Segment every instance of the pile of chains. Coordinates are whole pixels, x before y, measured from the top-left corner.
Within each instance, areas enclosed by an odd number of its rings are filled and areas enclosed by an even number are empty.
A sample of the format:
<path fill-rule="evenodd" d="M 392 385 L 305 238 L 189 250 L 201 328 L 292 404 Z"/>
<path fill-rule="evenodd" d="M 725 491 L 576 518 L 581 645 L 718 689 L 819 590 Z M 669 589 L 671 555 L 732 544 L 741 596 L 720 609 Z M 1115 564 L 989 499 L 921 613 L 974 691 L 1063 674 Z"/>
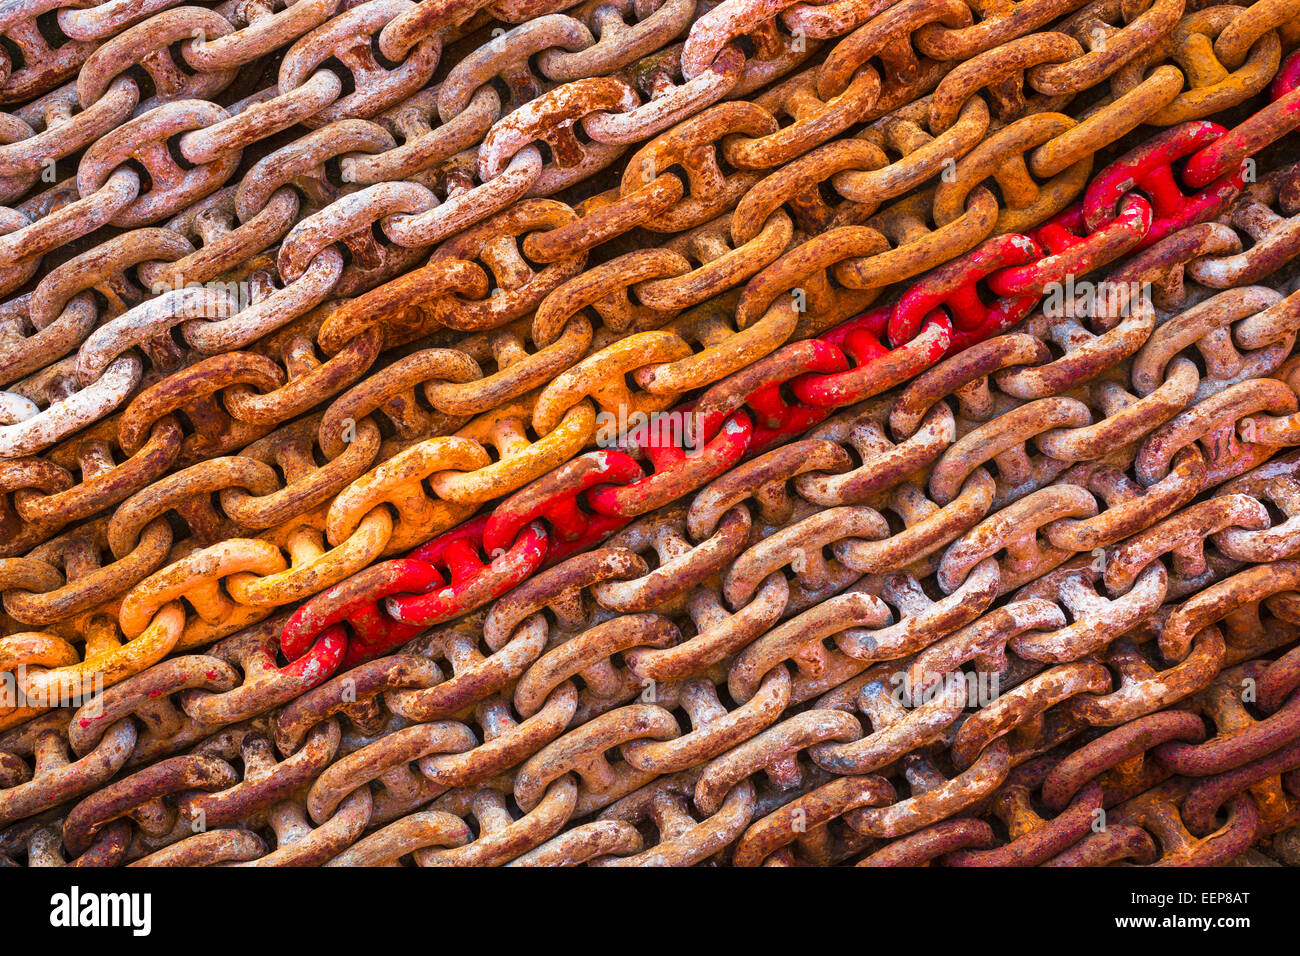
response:
<path fill-rule="evenodd" d="M 1300 863 L 1300 382 L 1300 164 L 1300 0 L 1213 5 L 1184 0 L 721 0 L 314 1 L 232 5 L 16 0 L 0 13 L 0 263 L 0 862 L 30 865 L 917 865 L 1205 865 L 1252 857 Z"/>

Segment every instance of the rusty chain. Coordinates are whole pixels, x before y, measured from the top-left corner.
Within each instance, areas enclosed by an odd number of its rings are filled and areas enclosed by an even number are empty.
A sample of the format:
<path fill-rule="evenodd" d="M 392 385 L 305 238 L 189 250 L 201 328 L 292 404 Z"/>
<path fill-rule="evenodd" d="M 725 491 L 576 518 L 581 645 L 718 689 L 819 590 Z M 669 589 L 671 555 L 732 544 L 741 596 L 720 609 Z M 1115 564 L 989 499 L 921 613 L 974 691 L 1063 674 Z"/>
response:
<path fill-rule="evenodd" d="M 1013 17 L 956 3 L 647 5 L 437 10 L 379 1 L 348 8 L 300 3 L 235 24 L 208 8 L 155 5 L 89 31 L 68 8 L 66 48 L 10 25 L 26 59 L 58 63 L 47 73 L 7 72 L 0 102 L 20 102 L 0 167 L 10 202 L 84 148 L 77 176 L 14 207 L 6 244 L 4 336 L 1 415 L 3 668 L 26 703 L 92 696 L 78 711 L 3 707 L 0 854 L 86 861 L 484 864 L 764 862 L 1056 862 L 1222 860 L 1295 822 L 1286 731 L 1288 612 L 1297 408 L 1290 355 L 1299 321 L 1295 299 L 1258 285 L 1300 253 L 1295 167 L 1256 177 L 1251 156 L 1300 124 L 1296 5 L 1266 0 L 1246 8 L 1022 1 Z M 1068 746 L 1171 714 L 1187 742 L 1196 713 L 1220 728 L 1265 727 L 1228 758 L 1199 762 L 1162 743 L 1136 789 L 1085 778 L 1059 802 Z M 653 438 L 591 453 L 601 420 L 678 410 L 706 439 L 694 454 Z M 1082 302 L 1070 282 L 1120 259 L 1101 287 L 1154 286 L 1151 301 Z M 275 84 L 218 107 L 249 64 L 288 44 Z M 949 679 L 970 667 L 1009 690 L 972 711 Z M 1098 172 L 1091 158 L 1144 124 L 1171 129 Z M 1272 101 L 1229 129 L 1198 120 L 1264 94 Z M 1231 710 L 1236 680 L 1264 681 L 1268 704 Z M 1115 806 L 1121 823 L 1093 834 L 1094 812 Z M 1227 835 L 1201 841 L 1229 803 Z M 1083 92 L 1091 102 L 1077 120 L 1060 111 Z"/>
<path fill-rule="evenodd" d="M 388 862 L 412 852 L 417 862 L 697 862 L 733 843 L 733 863 L 794 861 L 794 841 L 807 862 L 829 862 L 899 838 L 863 857 L 874 864 L 930 839 L 933 825 L 988 798 L 997 817 L 1022 809 L 1012 843 L 993 854 L 993 832 L 948 848 L 952 862 L 1044 862 L 1066 849 L 1092 854 L 1092 811 L 1119 802 L 1091 783 L 1086 802 L 1070 802 L 1081 787 L 1049 752 L 1087 727 L 1127 726 L 1248 672 L 1265 685 L 1263 711 L 1276 711 L 1296 685 L 1287 667 L 1257 658 L 1296 638 L 1288 626 L 1262 627 L 1261 613 L 1286 622 L 1285 594 L 1300 578 L 1287 557 L 1300 552 L 1300 534 L 1273 519 L 1247 491 L 1295 475 L 1294 453 L 1222 482 L 1251 463 L 1208 436 L 1180 431 L 1179 462 L 1154 480 L 1141 463 L 1167 446 L 1150 411 L 1136 430 L 1123 404 L 1095 426 L 1083 401 L 1056 397 L 1117 366 L 1141 393 L 1180 383 L 1181 369 L 1153 389 L 1138 384 L 1140 348 L 1118 336 L 1125 350 L 1034 397 L 1008 402 L 1026 372 L 1051 366 L 1043 340 L 1021 333 L 995 338 L 944 361 L 897 392 L 843 412 L 805 438 L 731 470 L 692 498 L 627 527 L 597 551 L 577 555 L 534 577 L 482 612 L 304 691 L 265 666 L 276 631 L 263 628 L 217 646 L 215 655 L 171 659 L 120 685 L 77 717 L 31 723 L 21 737 L 58 735 L 65 754 L 150 765 L 75 807 L 69 852 L 91 848 L 99 832 L 163 794 L 187 793 L 133 840 L 145 863 L 330 859 L 369 824 L 374 831 L 338 855 L 337 864 Z M 1257 794 L 1285 757 L 1253 767 L 1288 737 L 1283 709 L 1204 767 L 1162 743 L 1156 775 L 1239 776 Z M 314 777 L 301 808 L 280 807 L 275 833 L 310 830 L 311 841 L 287 858 L 250 830 L 191 828 L 264 820 L 274 800 Z M 1193 828 L 1131 837 L 1136 857 L 1157 857 L 1154 840 L 1206 862 L 1195 838 L 1225 799 L 1205 782 Z M 970 662 L 1012 684 L 993 704 L 966 716 L 967 684 L 933 695 L 928 685 Z M 1222 292 L 1164 321 L 1174 328 L 1211 306 L 1224 329 L 1253 288 Z M 1049 456 L 1101 432 L 1113 440 L 1021 476 L 1031 439 Z M 27 785 L 25 795 L 101 783 L 80 766 Z M 1242 702 L 1224 690 L 1204 712 L 1219 726 L 1241 727 Z M 756 817 L 754 773 L 777 782 L 783 805 Z M 872 772 L 908 761 L 913 797 L 896 801 L 894 784 Z M 914 443 L 926 448 L 930 467 L 900 472 L 890 452 Z M 1063 816 L 1049 825 L 1023 808 L 1038 786 Z M 1179 710 L 1180 735 L 1161 739 L 1200 740 L 1206 732 L 1192 712 Z M 950 744 L 951 780 L 922 751 L 937 739 Z M 1198 412 L 1195 386 L 1164 417 L 1173 424 Z M 1064 429 L 1052 401 L 1083 404 L 1083 419 Z M 340 751 L 338 714 L 356 723 L 364 736 Z M 1272 823 L 1295 822 L 1288 796 L 1276 787 Z M 635 824 L 652 820 L 662 841 L 648 856 Z M 1219 512 L 1209 556 L 1200 509 Z M 568 818 L 595 813 L 596 820 L 556 835 Z M 1250 419 L 1238 409 L 1225 424 L 1245 433 Z M 1215 383 L 1204 403 L 1244 383 Z M 816 838 L 794 838 L 809 812 Z M 1005 519 L 1020 504 L 1032 528 Z M 603 755 L 617 745 L 624 761 L 609 767 Z M 227 761 L 239 754 L 246 768 L 244 782 Z M 1196 639 L 1184 648 L 1165 648 L 1182 633 Z M 692 722 L 684 732 L 673 713 L 680 706 Z M 512 821 L 507 796 L 525 813 Z M 888 511 L 908 525 L 894 532 Z M 844 817 L 843 834 L 824 826 Z"/>

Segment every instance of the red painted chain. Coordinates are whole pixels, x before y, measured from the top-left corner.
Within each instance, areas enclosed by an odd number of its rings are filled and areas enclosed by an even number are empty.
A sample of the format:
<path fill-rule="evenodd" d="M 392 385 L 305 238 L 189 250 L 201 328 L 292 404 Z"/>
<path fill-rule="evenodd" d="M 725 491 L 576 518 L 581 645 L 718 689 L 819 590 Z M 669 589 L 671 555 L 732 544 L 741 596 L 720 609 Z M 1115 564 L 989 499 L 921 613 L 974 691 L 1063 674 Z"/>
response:
<path fill-rule="evenodd" d="M 921 278 L 894 305 L 875 308 L 812 339 L 788 343 L 751 366 L 713 385 L 695 402 L 677 406 L 669 415 L 690 416 L 708 442 L 700 452 L 689 452 L 679 443 L 654 434 L 642 450 L 655 471 L 649 475 L 624 451 L 593 451 L 549 473 L 497 505 L 491 513 L 437 536 L 405 558 L 379 563 L 310 599 L 293 613 L 285 627 L 281 650 L 293 661 L 346 621 L 352 630 L 344 662 L 353 664 L 379 656 L 429 626 L 469 613 L 508 591 L 536 569 L 591 546 L 641 514 L 695 490 L 730 467 L 817 424 L 838 409 L 888 391 L 946 356 L 1013 327 L 1039 304 L 1049 286 L 1101 267 L 1130 252 L 1143 249 L 1177 230 L 1220 214 L 1242 189 L 1249 175 L 1248 157 L 1300 125 L 1300 53 L 1289 58 L 1272 91 L 1274 102 L 1231 130 L 1212 122 L 1192 121 L 1175 126 L 1114 161 L 1090 181 L 1083 199 L 1030 234 L 1000 234 Z M 1203 185 L 1207 170 L 1222 168 L 1229 154 L 1236 168 Z M 1191 179 L 1174 168 L 1182 160 L 1199 174 Z M 1268 118 L 1267 133 L 1258 130 L 1261 115 Z"/>

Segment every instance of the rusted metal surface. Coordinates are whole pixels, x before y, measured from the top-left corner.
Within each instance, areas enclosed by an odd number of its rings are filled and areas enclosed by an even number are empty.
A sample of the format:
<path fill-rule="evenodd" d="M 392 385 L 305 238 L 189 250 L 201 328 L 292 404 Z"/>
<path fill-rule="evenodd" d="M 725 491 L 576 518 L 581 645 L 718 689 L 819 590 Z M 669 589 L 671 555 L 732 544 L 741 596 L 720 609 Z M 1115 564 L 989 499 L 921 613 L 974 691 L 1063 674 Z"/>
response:
<path fill-rule="evenodd" d="M 959 1 L 457 4 L 300 2 L 286 7 L 60 8 L 13 6 L 0 27 L 20 63 L 0 62 L 0 676 L 0 855 L 35 865 L 500 865 L 945 865 L 1214 864 L 1300 821 L 1295 771 L 1300 511 L 1292 446 L 1300 446 L 1297 167 L 1254 167 L 1297 128 L 1297 10 L 1285 0 L 1215 8 L 1035 0 L 997 11 Z"/>

